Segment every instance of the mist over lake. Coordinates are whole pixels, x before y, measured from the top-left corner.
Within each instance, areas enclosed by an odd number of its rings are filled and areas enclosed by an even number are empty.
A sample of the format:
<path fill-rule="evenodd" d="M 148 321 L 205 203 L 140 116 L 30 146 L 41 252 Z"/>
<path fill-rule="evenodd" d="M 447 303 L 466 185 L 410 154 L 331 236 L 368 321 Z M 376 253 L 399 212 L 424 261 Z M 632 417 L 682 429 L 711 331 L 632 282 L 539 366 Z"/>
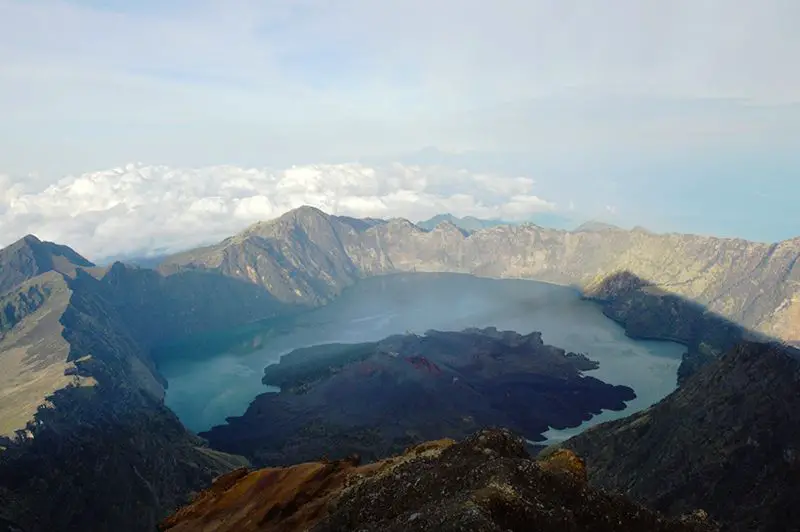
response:
<path fill-rule="evenodd" d="M 639 341 L 626 337 L 622 327 L 604 316 L 597 304 L 582 300 L 575 289 L 533 281 L 487 279 L 458 274 L 401 274 L 366 279 L 347 290 L 331 304 L 298 316 L 270 321 L 240 329 L 197 338 L 161 351 L 158 356 L 160 370 L 169 382 L 166 403 L 192 431 L 199 432 L 224 422 L 226 417 L 241 415 L 255 396 L 271 389 L 260 382 L 264 367 L 277 362 L 282 355 L 296 348 L 331 342 L 359 342 L 379 340 L 389 335 L 408 332 L 422 334 L 428 329 L 451 330 L 492 326 L 524 333 L 541 331 L 544 342 L 571 351 L 584 353 L 601 364 L 599 369 L 586 373 L 609 383 L 627 385 L 635 390 L 637 397 L 621 412 L 607 411 L 576 428 L 559 431 L 551 430 L 546 435 L 552 442 L 562 439 L 597 423 L 629 415 L 658 401 L 676 388 L 678 367 L 685 348 L 673 342 Z"/>

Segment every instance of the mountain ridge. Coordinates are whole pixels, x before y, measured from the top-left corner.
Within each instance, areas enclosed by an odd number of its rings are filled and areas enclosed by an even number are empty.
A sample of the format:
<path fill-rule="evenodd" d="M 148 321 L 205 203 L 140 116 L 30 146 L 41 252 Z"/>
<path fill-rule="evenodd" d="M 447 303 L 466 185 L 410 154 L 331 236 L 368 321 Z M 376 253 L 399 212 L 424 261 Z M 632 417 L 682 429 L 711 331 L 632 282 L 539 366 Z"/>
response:
<path fill-rule="evenodd" d="M 31 530 L 90 523 L 94 505 L 122 504 L 124 511 L 115 517 L 106 512 L 102 521 L 115 528 L 135 530 L 149 526 L 211 478 L 242 463 L 240 457 L 210 455 L 203 442 L 187 432 L 161 401 L 165 384 L 149 351 L 161 343 L 216 326 L 225 327 L 325 304 L 364 276 L 410 271 L 457 272 L 496 277 L 530 278 L 582 287 L 586 296 L 596 298 L 608 316 L 622 323 L 630 334 L 679 337 L 695 350 L 683 378 L 692 383 L 692 375 L 724 355 L 716 333 L 727 330 L 706 314 L 715 313 L 784 340 L 796 341 L 800 323 L 798 239 L 767 245 L 740 240 L 684 235 L 656 235 L 640 231 L 566 232 L 529 225 L 491 228 L 467 234 L 448 223 L 427 232 L 405 219 L 357 221 L 328 215 L 317 209 L 304 208 L 208 247 L 169 258 L 155 271 L 116 263 L 100 269 L 44 242 L 52 269 L 39 274 L 38 240 L 24 239 L 14 248 L 1 251 L 5 287 L 4 304 L 12 303 L 0 344 L 4 364 L 14 352 L 26 371 L 37 364 L 55 371 L 55 391 L 37 391 L 34 418 L 20 434 L 19 441 L 0 439 L 0 513 L 2 518 Z M 132 464 L 151 475 L 143 485 L 134 473 L 89 472 L 80 466 L 107 454 L 113 448 L 123 462 Z M 629 272 L 647 282 L 628 284 L 614 281 L 621 272 Z M 81 479 L 91 490 L 70 492 L 67 479 Z M 51 503 L 55 491 L 72 502 L 66 506 Z M 669 297 L 672 290 L 701 310 Z M 700 329 L 685 326 L 700 315 Z M 115 481 L 103 485 L 103 474 Z M 145 505 L 147 512 L 138 511 L 136 505 Z M 97 439 L 108 432 L 110 439 Z"/>
<path fill-rule="evenodd" d="M 474 232 L 474 231 L 498 225 L 510 225 L 514 222 L 509 222 L 498 219 L 483 219 L 471 216 L 458 217 L 450 213 L 442 213 L 434 216 L 426 220 L 416 222 L 415 225 L 423 229 L 430 231 L 443 222 L 448 222 L 468 232 Z"/>
<path fill-rule="evenodd" d="M 67 275 L 72 275 L 78 267 L 91 267 L 95 265 L 67 246 L 41 240 L 32 234 L 28 234 L 17 241 L 4 248 L 0 249 L 0 294 L 4 294 L 24 282 L 48 271 L 55 271 Z"/>
<path fill-rule="evenodd" d="M 409 447 L 403 454 L 362 466 L 358 455 L 337 461 L 312 462 L 281 468 L 271 468 L 250 472 L 244 468 L 221 478 L 192 502 L 161 523 L 160 530 L 178 532 L 209 528 L 222 532 L 268 530 L 280 531 L 311 530 L 315 532 L 357 530 L 369 531 L 480 530 L 540 531 L 587 530 L 598 532 L 617 530 L 663 532 L 713 531 L 718 529 L 701 511 L 675 519 L 666 518 L 622 498 L 587 486 L 583 462 L 571 452 L 562 452 L 538 461 L 533 460 L 525 450 L 524 440 L 505 430 L 490 429 L 480 431 L 458 442 L 446 438 Z"/>
<path fill-rule="evenodd" d="M 27 531 L 62 529 L 98 529 L 132 530 L 152 529 L 166 512 L 185 502 L 189 493 L 206 485 L 216 476 L 248 463 L 244 459 L 209 449 L 204 441 L 189 433 L 163 402 L 165 384 L 150 353 L 151 347 L 175 338 L 221 326 L 233 326 L 290 310 L 260 289 L 229 277 L 188 270 L 166 277 L 155 271 L 116 263 L 105 268 L 83 267 L 52 269 L 25 280 L 0 297 L 4 309 L 0 335 L 0 427 L 7 436 L 0 438 L 0 517 Z M 21 277 L 37 273 L 32 269 L 22 272 Z"/>
<path fill-rule="evenodd" d="M 590 231 L 574 232 L 543 228 L 533 225 L 497 226 L 465 234 L 453 230 L 427 231 L 404 219 L 369 224 L 357 230 L 316 208 L 300 208 L 273 220 L 257 224 L 213 247 L 196 250 L 189 261 L 184 254 L 166 259 L 161 269 L 206 268 L 264 285 L 270 292 L 281 293 L 281 300 L 323 304 L 362 277 L 397 272 L 457 272 L 489 277 L 534 279 L 585 288 L 612 274 L 628 270 L 657 287 L 687 298 L 748 329 L 792 343 L 800 343 L 800 238 L 769 244 L 734 239 L 678 234 L 656 234 L 638 230 Z M 282 261 L 296 269 L 302 249 L 288 240 L 295 237 L 317 255 L 332 253 L 335 274 L 322 277 L 317 270 L 304 272 L 303 283 L 277 275 Z M 272 263 L 265 262 L 263 249 L 247 249 L 247 239 L 257 234 L 270 240 Z M 223 254 L 235 255 L 237 269 L 223 268 L 217 258 Z M 262 275 L 269 283 L 259 281 Z"/>

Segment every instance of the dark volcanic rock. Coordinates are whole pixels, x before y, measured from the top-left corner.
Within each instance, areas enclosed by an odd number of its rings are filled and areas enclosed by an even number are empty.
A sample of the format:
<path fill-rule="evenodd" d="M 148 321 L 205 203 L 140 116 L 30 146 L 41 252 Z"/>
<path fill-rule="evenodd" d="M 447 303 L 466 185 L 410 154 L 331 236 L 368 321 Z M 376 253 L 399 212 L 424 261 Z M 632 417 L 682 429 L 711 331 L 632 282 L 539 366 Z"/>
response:
<path fill-rule="evenodd" d="M 101 413 L 97 405 L 98 401 L 123 402 L 116 392 L 106 397 L 106 390 L 61 390 L 53 400 L 57 408 L 39 417 L 39 422 L 50 426 L 34 430 L 34 438 L 0 453 L 0 505 L 19 526 L 29 532 L 59 530 L 112 530 L 129 531 L 152 530 L 165 513 L 188 501 L 191 492 L 207 485 L 218 475 L 246 464 L 245 460 L 208 449 L 201 440 L 189 434 L 171 412 L 161 405 L 154 404 L 149 408 L 136 408 L 129 404 L 127 411 L 118 406 Z M 86 397 L 99 392 L 99 398 Z"/>
<path fill-rule="evenodd" d="M 204 529 L 228 532 L 311 530 L 317 532 L 358 531 L 535 531 L 548 532 L 576 531 L 683 532 L 716 530 L 715 525 L 704 518 L 702 512 L 674 520 L 667 519 L 628 500 L 586 486 L 582 461 L 573 454 L 565 451 L 537 463 L 527 454 L 523 440 L 504 430 L 482 430 L 458 444 L 450 440 L 428 442 L 407 450 L 403 455 L 362 466 L 351 460 L 329 463 L 308 463 L 281 469 L 267 469 L 249 473 L 243 470 L 222 478 L 193 502 L 162 523 L 160 530 L 178 532 Z"/>
<path fill-rule="evenodd" d="M 24 532 L 21 527 L 10 521 L 4 518 L 0 517 L 0 532 Z"/>
<path fill-rule="evenodd" d="M 243 416 L 230 418 L 227 423 L 204 434 L 215 448 L 249 456 L 258 464 L 289 464 L 328 455 L 333 458 L 356 453 L 371 459 L 391 455 L 416 442 L 445 437 L 461 438 L 483 426 L 506 425 L 537 441 L 549 427 L 562 428 L 578 425 L 603 409 L 623 410 L 626 401 L 636 397 L 631 388 L 606 384 L 580 372 L 595 367 L 593 361 L 544 344 L 539 333 L 524 335 L 490 328 L 451 332 L 430 331 L 423 336 L 408 334 L 389 337 L 377 343 L 321 346 L 298 350 L 283 357 L 280 363 L 266 368 L 264 383 L 281 386 L 283 392 L 258 395 Z"/>
<path fill-rule="evenodd" d="M 800 400 L 800 356 L 797 350 L 776 344 L 745 342 L 686 381 L 684 385 L 652 408 L 623 419 L 599 425 L 565 442 L 564 446 L 586 458 L 591 482 L 595 485 L 618 490 L 661 511 L 676 514 L 700 506 L 729 530 L 800 531 Z"/>

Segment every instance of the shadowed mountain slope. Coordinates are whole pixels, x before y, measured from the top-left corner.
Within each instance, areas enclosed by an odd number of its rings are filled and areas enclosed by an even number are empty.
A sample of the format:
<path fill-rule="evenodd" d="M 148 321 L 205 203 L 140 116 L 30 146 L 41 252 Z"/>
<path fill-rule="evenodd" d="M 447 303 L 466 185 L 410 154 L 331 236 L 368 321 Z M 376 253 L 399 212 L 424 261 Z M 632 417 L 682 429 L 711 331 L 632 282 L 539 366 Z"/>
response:
<path fill-rule="evenodd" d="M 189 493 L 208 484 L 216 476 L 247 463 L 244 459 L 209 450 L 203 441 L 188 432 L 162 402 L 165 383 L 148 354 L 150 345 L 176 335 L 210 326 L 221 311 L 233 309 L 233 304 L 217 309 L 211 304 L 192 309 L 173 306 L 179 299 L 190 305 L 198 301 L 188 293 L 176 296 L 174 290 L 202 291 L 203 284 L 164 281 L 157 273 L 115 265 L 99 278 L 79 269 L 71 279 L 51 271 L 55 288 L 50 292 L 47 317 L 37 318 L 36 311 L 14 326 L 3 342 L 17 342 L 16 346 L 0 352 L 3 363 L 15 349 L 25 349 L 26 368 L 38 359 L 45 369 L 68 378 L 53 389 L 39 391 L 33 417 L 14 440 L 6 440 L 0 453 L 0 505 L 8 518 L 27 531 L 48 530 L 152 530 L 165 513 L 186 501 Z M 242 284 L 235 279 L 217 278 L 226 284 Z M 21 391 L 11 389 L 11 399 L 19 399 Z M 256 294 L 252 287 L 235 295 Z M 37 351 L 51 342 L 58 348 Z M 163 329 L 183 324 L 174 330 L 156 329 L 157 322 Z M 245 299 L 235 305 L 250 308 Z M 128 299 L 119 296 L 117 290 L 128 294 Z M 33 376 L 30 369 L 21 376 Z"/>
<path fill-rule="evenodd" d="M 605 315 L 621 324 L 629 336 L 640 339 L 670 340 L 686 345 L 687 349 L 678 372 L 679 384 L 701 367 L 719 357 L 745 339 L 765 342 L 771 340 L 765 335 L 754 333 L 711 311 L 697 303 L 659 288 L 629 272 L 625 271 L 616 273 L 584 288 L 584 297 L 599 303 Z"/>
<path fill-rule="evenodd" d="M 800 530 L 800 429 L 800 351 L 780 344 L 743 342 L 720 358 L 701 369 L 676 391 L 648 410 L 592 428 L 562 444 L 586 459 L 591 483 L 596 486 L 617 490 L 661 511 L 673 514 L 684 512 L 699 504 L 730 531 L 752 530 L 782 532 Z"/>
<path fill-rule="evenodd" d="M 262 289 L 231 277 L 191 271 L 165 277 L 153 271 L 116 264 L 108 268 L 59 267 L 25 280 L 0 297 L 3 312 L 0 323 L 0 427 L 7 437 L 0 439 L 0 517 L 26 530 L 152 530 L 165 513 L 187 500 L 188 493 L 207 485 L 214 477 L 247 463 L 244 459 L 213 451 L 201 440 L 188 432 L 163 404 L 165 382 L 150 355 L 151 347 L 219 327 L 231 327 L 291 310 Z"/>

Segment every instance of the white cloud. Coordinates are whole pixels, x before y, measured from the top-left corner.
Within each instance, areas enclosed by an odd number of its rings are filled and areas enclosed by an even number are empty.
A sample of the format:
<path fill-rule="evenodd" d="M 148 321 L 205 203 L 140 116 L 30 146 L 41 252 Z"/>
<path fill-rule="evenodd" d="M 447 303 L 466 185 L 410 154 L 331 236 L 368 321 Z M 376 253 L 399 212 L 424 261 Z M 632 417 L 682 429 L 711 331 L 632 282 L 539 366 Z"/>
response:
<path fill-rule="evenodd" d="M 365 217 L 405 217 L 415 221 L 443 212 L 513 220 L 525 219 L 538 212 L 555 210 L 555 205 L 536 196 L 533 179 L 479 174 L 437 166 L 429 167 L 394 165 L 373 167 L 353 164 L 298 166 L 279 171 L 224 166 L 188 169 L 130 164 L 124 167 L 63 178 L 49 186 L 31 190 L 7 177 L 0 177 L 0 232 L 5 240 L 0 245 L 5 245 L 31 231 L 41 238 L 67 244 L 94 259 L 117 255 L 175 251 L 221 239 L 256 221 L 273 218 L 293 208 L 309 204 L 331 213 Z"/>

